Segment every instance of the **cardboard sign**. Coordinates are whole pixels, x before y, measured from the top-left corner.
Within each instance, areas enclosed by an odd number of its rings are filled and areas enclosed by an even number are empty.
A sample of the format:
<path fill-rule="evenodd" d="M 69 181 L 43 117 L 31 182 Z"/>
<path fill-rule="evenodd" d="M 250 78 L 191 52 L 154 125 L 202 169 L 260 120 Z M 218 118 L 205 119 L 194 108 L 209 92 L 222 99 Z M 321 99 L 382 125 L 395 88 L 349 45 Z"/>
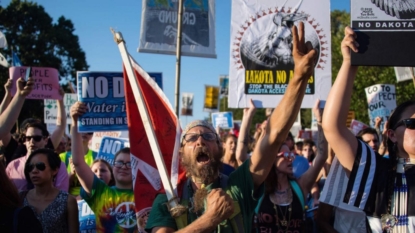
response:
<path fill-rule="evenodd" d="M 365 88 L 368 104 L 368 109 L 370 121 L 370 126 L 374 128 L 375 122 L 375 117 L 382 117 L 382 122 L 380 126 L 380 130 L 382 131 L 385 123 L 388 119 L 393 110 L 396 108 L 396 97 L 395 86 L 390 84 L 378 84 Z"/>
<path fill-rule="evenodd" d="M 415 6 L 412 1 L 389 1 L 359 0 L 351 0 L 351 22 L 352 28 L 357 32 L 357 41 L 359 44 L 359 53 L 351 53 L 351 59 L 352 65 L 383 66 L 415 66 L 415 61 L 412 55 L 415 54 L 415 46 L 412 45 L 415 40 Z"/>
<path fill-rule="evenodd" d="M 55 124 L 56 122 L 58 110 L 57 105 L 57 100 L 45 99 L 44 102 L 44 122 L 46 123 Z M 66 120 L 67 124 L 72 124 L 72 120 L 70 114 L 70 109 L 73 104 L 78 100 L 77 94 L 65 93 L 64 98 L 63 98 L 66 115 Z"/>
<path fill-rule="evenodd" d="M 13 84 L 11 90 L 11 94 L 14 96 L 17 90 L 16 86 L 16 82 L 20 77 L 24 78 L 26 74 L 26 70 L 30 68 L 30 74 L 29 76 L 33 78 L 35 83 L 34 84 L 32 92 L 25 98 L 30 99 L 52 99 L 61 100 L 62 98 L 59 92 L 60 87 L 59 84 L 59 75 L 58 70 L 53 68 L 41 67 L 32 67 L 21 66 L 17 67 L 9 67 L 9 77 L 13 80 Z"/>
<path fill-rule="evenodd" d="M 231 112 L 219 112 L 217 113 L 212 113 L 211 115 L 212 119 L 212 123 L 215 128 L 219 126 L 220 128 L 225 129 L 232 129 L 233 127 L 233 113 Z"/>
<path fill-rule="evenodd" d="M 115 155 L 120 149 L 131 146 L 128 139 L 112 137 L 104 136 L 102 139 L 98 153 L 96 158 L 104 159 L 110 163 L 111 164 L 113 164 Z"/>
<path fill-rule="evenodd" d="M 204 111 L 207 112 L 215 112 L 219 111 L 219 95 L 220 87 L 216 86 L 211 86 L 205 85 L 205 90 L 204 107 Z"/>
<path fill-rule="evenodd" d="M 78 119 L 78 128 L 79 132 L 115 131 L 128 130 L 127 122 L 123 75 L 123 72 L 83 72 L 77 72 L 78 85 L 77 87 L 78 100 L 86 104 L 88 108 L 87 112 Z"/>
<path fill-rule="evenodd" d="M 248 0 L 233 0 L 232 5 L 229 80 L 229 108 L 249 108 L 250 99 L 260 102 L 255 106 L 263 108 L 274 108 L 285 94 L 289 82 L 294 76 L 294 61 L 292 55 L 292 37 L 291 28 L 303 21 L 305 29 L 305 41 L 309 41 L 317 51 L 318 56 L 313 75 L 309 78 L 301 108 L 312 108 L 317 99 L 326 99 L 331 88 L 331 55 L 330 0 L 319 0 L 317 4 L 315 0 L 289 1 L 261 0 L 254 1 Z"/>

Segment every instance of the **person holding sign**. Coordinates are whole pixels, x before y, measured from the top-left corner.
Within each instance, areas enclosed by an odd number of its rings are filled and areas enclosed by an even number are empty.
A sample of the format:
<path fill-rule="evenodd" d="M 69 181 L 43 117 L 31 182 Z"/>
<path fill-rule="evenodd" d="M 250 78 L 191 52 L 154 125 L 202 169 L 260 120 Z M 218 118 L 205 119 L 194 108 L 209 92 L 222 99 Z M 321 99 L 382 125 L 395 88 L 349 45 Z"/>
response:
<path fill-rule="evenodd" d="M 72 120 L 71 133 L 72 145 L 71 149 L 72 153 L 72 161 L 78 178 L 82 186 L 80 195 L 88 204 L 96 216 L 96 228 L 97 232 L 138 232 L 137 222 L 135 214 L 134 194 L 133 193 L 130 151 L 126 146 L 115 154 L 113 171 L 115 183 L 115 186 L 110 187 L 103 181 L 97 177 L 85 161 L 82 134 L 78 132 L 78 118 L 82 115 L 87 112 L 87 107 L 84 103 L 76 102 L 71 108 L 71 116 Z"/>
<path fill-rule="evenodd" d="M 358 44 L 356 40 L 357 34 L 349 27 L 345 27 L 345 36 L 341 44 L 341 49 L 343 57 L 343 63 L 327 99 L 325 111 L 331 113 L 323 116 L 323 128 L 328 141 L 349 178 L 349 182 L 345 194 L 345 203 L 355 206 L 365 211 L 373 232 L 414 232 L 415 226 L 415 110 L 415 101 L 410 101 L 403 103 L 396 108 L 389 118 L 387 131 L 388 141 L 389 160 L 377 155 L 372 148 L 354 136 L 345 125 L 347 113 L 349 109 L 354 81 L 358 67 L 351 65 L 351 51 L 358 52 Z"/>
<path fill-rule="evenodd" d="M 189 177 L 181 187 L 183 191 L 180 201 L 183 206 L 191 206 L 177 219 L 172 217 L 166 204 L 168 200 L 165 194 L 158 195 L 154 201 L 146 227 L 147 232 L 238 232 L 250 232 L 253 215 L 258 199 L 263 193 L 263 184 L 274 163 L 278 151 L 285 140 L 289 131 L 295 120 L 292 116 L 298 114 L 308 81 L 313 71 L 316 57 L 316 52 L 309 43 L 304 42 L 304 24 L 300 22 L 298 31 L 297 26 L 293 26 L 293 53 L 295 64 L 294 76 L 288 85 L 287 90 L 278 106 L 271 116 L 269 121 L 251 156 L 228 177 L 219 173 L 223 151 L 222 145 L 212 125 L 205 121 L 195 121 L 190 123 L 182 133 L 181 146 L 180 150 L 181 162 Z"/>

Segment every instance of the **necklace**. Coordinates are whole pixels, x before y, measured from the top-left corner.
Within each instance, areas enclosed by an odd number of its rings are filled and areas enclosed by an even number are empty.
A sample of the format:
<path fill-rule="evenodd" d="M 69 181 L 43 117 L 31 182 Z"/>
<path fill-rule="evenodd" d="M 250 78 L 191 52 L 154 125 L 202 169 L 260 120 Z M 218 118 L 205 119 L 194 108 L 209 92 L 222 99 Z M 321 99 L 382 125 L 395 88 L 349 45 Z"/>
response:
<path fill-rule="evenodd" d="M 281 191 L 275 190 L 274 193 L 269 195 L 271 202 L 278 205 L 287 205 L 291 203 L 293 199 L 292 189 L 290 188 L 285 189 L 287 190 Z"/>
<path fill-rule="evenodd" d="M 277 225 L 280 230 L 280 225 L 284 227 L 285 227 L 285 230 L 283 231 L 287 231 L 288 230 L 292 212 L 291 203 L 289 204 L 285 210 L 285 212 L 283 212 L 280 206 L 281 205 L 276 205 L 274 202 L 274 209 L 276 213 L 277 221 Z M 279 216 L 279 212 L 281 212 L 282 217 L 282 221 L 278 216 Z M 288 222 L 286 216 L 288 210 Z M 279 224 L 278 222 L 279 220 Z"/>

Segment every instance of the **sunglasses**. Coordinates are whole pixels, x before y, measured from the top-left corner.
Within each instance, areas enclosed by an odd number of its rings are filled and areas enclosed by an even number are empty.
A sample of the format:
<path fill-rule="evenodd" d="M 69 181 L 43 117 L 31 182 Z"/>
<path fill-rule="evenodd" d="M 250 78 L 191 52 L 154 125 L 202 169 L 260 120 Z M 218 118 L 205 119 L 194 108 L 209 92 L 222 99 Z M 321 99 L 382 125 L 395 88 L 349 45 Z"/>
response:
<path fill-rule="evenodd" d="M 283 156 L 285 159 L 289 159 L 294 160 L 295 158 L 295 153 L 291 152 L 281 152 L 276 156 L 281 157 Z"/>
<path fill-rule="evenodd" d="M 115 167 L 120 168 L 122 168 L 125 164 L 126 168 L 131 168 L 131 162 L 115 161 L 114 164 Z"/>
<path fill-rule="evenodd" d="M 396 126 L 395 126 L 393 130 L 396 130 L 398 127 L 403 126 L 404 126 L 409 129 L 415 129 L 415 118 L 410 118 L 408 119 L 404 119 L 398 122 Z"/>
<path fill-rule="evenodd" d="M 27 165 L 26 167 L 26 171 L 28 172 L 32 172 L 35 167 L 36 167 L 36 169 L 40 171 L 44 171 L 46 168 L 46 167 L 45 163 L 41 162 L 37 162 L 39 163 L 31 164 Z"/>
<path fill-rule="evenodd" d="M 210 132 L 206 133 L 199 134 L 195 133 L 189 133 L 184 135 L 184 140 L 187 142 L 194 142 L 198 140 L 199 136 L 202 136 L 203 139 L 209 141 L 213 141 L 217 139 L 216 133 Z"/>
<path fill-rule="evenodd" d="M 32 140 L 30 139 L 34 139 L 35 142 L 40 142 L 44 137 L 45 136 L 36 135 L 34 136 L 24 136 L 24 141 L 28 142 Z"/>

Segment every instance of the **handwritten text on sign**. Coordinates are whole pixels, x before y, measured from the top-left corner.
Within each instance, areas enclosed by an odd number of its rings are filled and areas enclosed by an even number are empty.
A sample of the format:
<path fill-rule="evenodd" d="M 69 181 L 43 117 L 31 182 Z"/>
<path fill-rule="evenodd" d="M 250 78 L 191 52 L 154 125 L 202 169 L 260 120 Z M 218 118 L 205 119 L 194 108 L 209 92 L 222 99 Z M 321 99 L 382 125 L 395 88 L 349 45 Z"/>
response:
<path fill-rule="evenodd" d="M 78 84 L 78 99 L 82 102 L 86 104 L 88 109 L 86 113 L 79 118 L 79 132 L 113 131 L 128 130 L 127 123 L 123 74 L 120 72 L 77 72 Z"/>
<path fill-rule="evenodd" d="M 56 100 L 49 99 L 45 99 L 44 102 L 44 121 L 45 123 L 54 124 L 56 123 L 58 111 L 57 102 Z M 77 101 L 77 94 L 65 93 L 63 100 L 66 114 L 66 120 L 67 124 L 71 124 L 72 120 L 70 116 L 70 109 L 73 104 Z"/>
<path fill-rule="evenodd" d="M 61 101 L 62 97 L 59 93 L 59 74 L 57 70 L 53 68 L 39 67 L 31 67 L 31 71 L 29 76 L 33 78 L 35 83 L 32 91 L 26 98 L 31 99 L 57 99 Z M 17 92 L 16 85 L 16 81 L 21 77 L 25 77 L 27 67 L 9 67 L 9 78 L 13 80 L 13 85 L 11 91 L 12 96 Z"/>
<path fill-rule="evenodd" d="M 391 113 L 396 107 L 396 93 L 394 85 L 386 84 L 378 84 L 365 88 L 368 104 L 368 109 L 370 121 L 370 127 L 374 127 L 376 117 L 382 117 L 382 123 L 379 129 L 383 130 L 384 123 L 387 121 Z"/>

